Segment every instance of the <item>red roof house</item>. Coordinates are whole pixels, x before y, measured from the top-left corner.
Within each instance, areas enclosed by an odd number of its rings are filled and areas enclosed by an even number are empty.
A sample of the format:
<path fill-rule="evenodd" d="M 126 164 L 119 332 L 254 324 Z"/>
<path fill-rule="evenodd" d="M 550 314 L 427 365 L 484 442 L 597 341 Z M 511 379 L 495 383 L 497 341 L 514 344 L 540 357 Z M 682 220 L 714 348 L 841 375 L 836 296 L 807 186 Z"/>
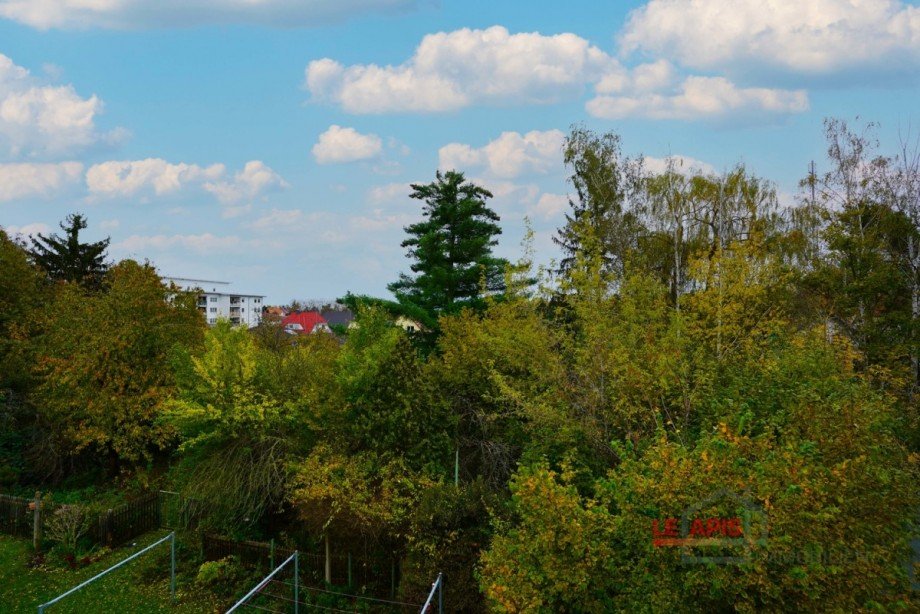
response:
<path fill-rule="evenodd" d="M 309 334 L 320 331 L 327 332 L 330 330 L 326 321 L 318 311 L 302 311 L 300 312 L 294 312 L 286 316 L 282 320 L 282 326 L 285 331 L 294 334 Z"/>

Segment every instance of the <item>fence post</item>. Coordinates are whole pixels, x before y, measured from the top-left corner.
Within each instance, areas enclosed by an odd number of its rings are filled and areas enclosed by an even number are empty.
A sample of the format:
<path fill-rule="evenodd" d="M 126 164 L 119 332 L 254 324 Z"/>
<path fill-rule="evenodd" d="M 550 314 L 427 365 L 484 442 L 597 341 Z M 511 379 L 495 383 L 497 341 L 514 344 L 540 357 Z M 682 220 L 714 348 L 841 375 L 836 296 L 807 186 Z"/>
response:
<path fill-rule="evenodd" d="M 171 565 L 170 584 L 170 588 L 172 601 L 174 604 L 176 599 L 175 592 L 176 587 L 175 568 L 175 530 L 171 534 Z"/>
<path fill-rule="evenodd" d="M 113 528 L 114 521 L 113 520 L 113 509 L 108 509 L 106 513 L 105 520 L 105 536 L 106 544 L 110 547 L 112 546 L 114 541 Z"/>
<path fill-rule="evenodd" d="M 299 614 L 299 552 L 295 549 L 294 556 L 294 608 L 295 614 Z"/>
<path fill-rule="evenodd" d="M 391 598 L 395 598 L 395 584 L 396 586 L 395 577 L 396 573 L 395 566 L 395 559 L 391 559 Z"/>
<path fill-rule="evenodd" d="M 40 491 L 36 491 L 33 506 L 34 504 L 33 521 L 33 546 L 36 552 L 40 549 L 42 528 L 41 519 L 41 495 Z"/>
<path fill-rule="evenodd" d="M 439 611 L 439 614 L 443 614 L 443 574 L 439 572 L 438 581 L 439 584 L 438 589 Z"/>
<path fill-rule="evenodd" d="M 328 532 L 325 537 L 325 580 L 327 584 L 331 584 L 332 582 L 331 548 L 330 543 Z"/>
<path fill-rule="evenodd" d="M 270 571 L 274 571 L 274 563 L 275 545 L 275 541 L 273 537 L 270 541 Z"/>
<path fill-rule="evenodd" d="M 347 582 L 349 587 L 353 586 L 352 585 L 352 556 L 349 550 L 347 557 Z"/>

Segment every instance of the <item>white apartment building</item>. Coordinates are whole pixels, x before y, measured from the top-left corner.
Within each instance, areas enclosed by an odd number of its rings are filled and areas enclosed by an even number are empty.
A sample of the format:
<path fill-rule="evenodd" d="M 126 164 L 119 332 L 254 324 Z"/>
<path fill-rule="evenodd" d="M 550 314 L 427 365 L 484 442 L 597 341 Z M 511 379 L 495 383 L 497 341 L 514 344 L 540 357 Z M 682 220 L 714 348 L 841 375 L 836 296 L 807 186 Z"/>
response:
<path fill-rule="evenodd" d="M 260 324 L 264 299 L 264 295 L 243 294 L 229 291 L 230 282 L 193 279 L 174 277 L 163 277 L 163 282 L 167 284 L 172 283 L 185 291 L 195 291 L 199 293 L 197 305 L 199 310 L 204 316 L 207 322 L 212 325 L 220 319 L 228 319 L 231 323 L 253 327 Z"/>

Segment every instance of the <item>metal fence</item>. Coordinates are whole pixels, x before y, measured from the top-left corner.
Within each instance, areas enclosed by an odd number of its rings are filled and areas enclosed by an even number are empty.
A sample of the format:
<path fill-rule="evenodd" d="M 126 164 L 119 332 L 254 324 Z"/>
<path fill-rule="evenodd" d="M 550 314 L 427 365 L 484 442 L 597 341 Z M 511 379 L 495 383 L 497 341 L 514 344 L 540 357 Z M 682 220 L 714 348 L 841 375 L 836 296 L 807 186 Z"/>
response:
<path fill-rule="evenodd" d="M 333 554 L 329 556 L 331 585 L 352 587 L 372 595 L 394 597 L 400 580 L 398 560 L 382 557 L 357 556 L 347 552 L 343 554 Z M 272 542 L 264 542 L 236 540 L 209 534 L 202 534 L 202 550 L 205 560 L 217 560 L 231 556 L 235 557 L 246 566 L 268 570 L 293 554 L 294 549 L 277 546 Z M 325 572 L 327 560 L 324 554 L 305 552 L 301 550 L 299 554 L 299 572 L 306 583 L 321 586 L 327 582 Z"/>
<path fill-rule="evenodd" d="M 18 537 L 31 538 L 33 534 L 34 511 L 30 506 L 33 502 L 28 499 L 0 494 L 0 532 Z"/>
<path fill-rule="evenodd" d="M 95 514 L 89 523 L 87 534 L 94 544 L 113 546 L 119 545 L 161 526 L 161 507 L 159 493 L 153 492 L 116 507 Z M 28 499 L 7 495 L 0 495 L 0 532 L 18 537 L 31 538 L 44 535 L 47 524 L 61 505 L 44 501 L 39 497 Z M 39 513 L 34 513 L 37 505 Z"/>

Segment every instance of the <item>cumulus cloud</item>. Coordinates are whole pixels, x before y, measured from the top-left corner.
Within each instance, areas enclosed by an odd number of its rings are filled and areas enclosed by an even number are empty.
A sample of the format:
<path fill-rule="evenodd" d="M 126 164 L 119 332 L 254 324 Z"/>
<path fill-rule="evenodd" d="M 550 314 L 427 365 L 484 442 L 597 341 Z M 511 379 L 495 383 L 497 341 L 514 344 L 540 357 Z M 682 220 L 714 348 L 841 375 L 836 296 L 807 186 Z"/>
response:
<path fill-rule="evenodd" d="M 697 119 L 718 119 L 730 117 L 777 115 L 805 112 L 809 106 L 807 93 L 803 90 L 792 90 L 761 88 L 740 88 L 724 77 L 708 77 L 692 76 L 686 78 L 676 91 L 664 93 L 653 92 L 622 96 L 600 95 L 587 102 L 586 108 L 593 116 L 606 119 L 621 119 L 631 117 L 686 120 Z"/>
<path fill-rule="evenodd" d="M 288 188 L 289 184 L 276 172 L 259 160 L 253 160 L 246 163 L 243 169 L 227 180 L 213 181 L 204 184 L 204 189 L 215 195 L 222 203 L 232 203 L 247 199 L 252 200 L 262 197 L 267 193 Z"/>
<path fill-rule="evenodd" d="M 0 202 L 14 201 L 35 198 L 49 198 L 57 195 L 67 188 L 77 185 L 82 178 L 83 165 L 78 162 L 64 162 L 62 163 L 18 163 L 0 164 Z"/>
<path fill-rule="evenodd" d="M 565 134 L 559 130 L 539 131 L 534 130 L 523 135 L 517 132 L 505 132 L 482 147 L 475 148 L 467 144 L 451 143 L 440 148 L 439 153 L 439 167 L 444 170 L 462 170 L 483 168 L 489 175 L 499 178 L 512 179 L 525 174 L 543 174 L 561 166 L 562 150 Z"/>
<path fill-rule="evenodd" d="M 106 134 L 99 133 L 95 124 L 96 116 L 101 113 L 103 105 L 101 100 L 94 95 L 87 98 L 81 97 L 71 85 L 44 85 L 24 68 L 17 65 L 7 56 L 0 54 L 0 154 L 15 158 L 32 158 L 53 157 L 71 153 L 105 140 L 118 140 L 123 134 L 122 129 Z"/>
<path fill-rule="evenodd" d="M 110 198 L 165 196 L 183 193 L 189 190 L 202 190 L 215 196 L 221 203 L 228 204 L 261 198 L 269 192 L 285 188 L 288 184 L 275 172 L 261 161 L 255 160 L 246 163 L 243 169 L 231 176 L 222 163 L 205 166 L 183 163 L 171 163 L 159 158 L 150 158 L 142 160 L 104 162 L 92 166 L 86 173 L 86 183 L 91 196 Z M 237 209 L 232 210 L 238 213 L 246 211 Z"/>
<path fill-rule="evenodd" d="M 548 220 L 559 216 L 569 205 L 569 198 L 566 194 L 544 193 L 540 197 L 532 206 L 528 208 L 528 213 L 533 216 Z"/>
<path fill-rule="evenodd" d="M 367 201 L 372 204 L 392 203 L 398 201 L 407 201 L 412 190 L 410 183 L 395 182 L 372 187 L 367 193 Z"/>
<path fill-rule="evenodd" d="M 382 140 L 376 134 L 361 134 L 353 128 L 332 125 L 320 135 L 317 142 L 312 149 L 312 154 L 318 163 L 323 164 L 352 162 L 374 158 L 380 155 L 382 148 Z"/>
<path fill-rule="evenodd" d="M 646 171 L 655 174 L 659 174 L 666 171 L 670 163 L 677 172 L 682 173 L 689 173 L 698 172 L 709 175 L 716 174 L 716 170 L 714 166 L 708 163 L 688 156 L 678 155 L 673 155 L 662 158 L 650 157 L 643 157 L 643 166 Z"/>
<path fill-rule="evenodd" d="M 8 236 L 15 237 L 24 238 L 41 233 L 42 234 L 46 234 L 50 233 L 52 229 L 45 223 L 36 222 L 34 223 L 27 224 L 20 226 L 12 225 L 3 227 Z"/>
<path fill-rule="evenodd" d="M 397 65 L 357 64 L 346 66 L 328 57 L 313 61 L 306 67 L 306 86 L 315 101 L 334 104 L 351 113 L 438 112 L 453 111 L 473 105 L 530 104 L 550 103 L 578 97 L 591 85 L 597 95 L 586 107 L 594 116 L 607 118 L 642 117 L 685 119 L 712 119 L 722 115 L 794 113 L 808 109 L 805 92 L 776 89 L 739 87 L 723 76 L 681 76 L 675 66 L 663 57 L 634 67 L 623 66 L 617 59 L 575 34 L 510 33 L 505 27 L 495 26 L 483 30 L 465 29 L 426 35 L 407 62 Z M 456 162 L 478 161 L 481 153 L 458 145 L 444 153 Z"/>
<path fill-rule="evenodd" d="M 215 164 L 207 167 L 183 163 L 173 164 L 159 158 L 149 158 L 144 160 L 124 161 L 109 161 L 93 165 L 87 172 L 86 181 L 90 192 L 95 195 L 113 197 L 127 197 L 149 192 L 159 196 L 176 192 L 191 185 L 198 185 L 219 180 L 225 175 L 226 170 L 223 164 Z"/>
<path fill-rule="evenodd" d="M 483 30 L 466 29 L 426 35 L 410 59 L 397 67 L 362 64 L 347 66 L 328 58 L 312 61 L 306 69 L 306 86 L 315 100 L 338 104 L 350 113 L 433 112 L 456 110 L 476 103 L 496 104 L 509 103 L 546 103 L 577 96 L 586 84 L 596 81 L 619 66 L 615 59 L 575 34 L 567 33 L 548 36 L 537 33 L 511 33 L 504 27 L 494 26 Z"/>
<path fill-rule="evenodd" d="M 418 4 L 418 0 L 188 0 L 180 3 L 150 0 L 0 0 L 0 16 L 41 29 L 59 28 L 66 29 L 98 28 L 130 29 L 164 27 L 182 27 L 209 24 L 245 23 L 284 27 L 303 26 L 314 26 L 338 22 L 357 15 L 402 12 L 412 9 Z"/>
<path fill-rule="evenodd" d="M 652 0 L 645 5 L 633 11 L 620 35 L 621 50 L 625 53 L 638 52 L 669 58 L 685 66 L 698 69 L 749 69 L 753 65 L 812 75 L 870 67 L 882 71 L 916 68 L 920 62 L 920 8 L 898 0 L 811 0 L 805 3 L 786 0 L 734 0 L 728 5 L 722 0 Z"/>

